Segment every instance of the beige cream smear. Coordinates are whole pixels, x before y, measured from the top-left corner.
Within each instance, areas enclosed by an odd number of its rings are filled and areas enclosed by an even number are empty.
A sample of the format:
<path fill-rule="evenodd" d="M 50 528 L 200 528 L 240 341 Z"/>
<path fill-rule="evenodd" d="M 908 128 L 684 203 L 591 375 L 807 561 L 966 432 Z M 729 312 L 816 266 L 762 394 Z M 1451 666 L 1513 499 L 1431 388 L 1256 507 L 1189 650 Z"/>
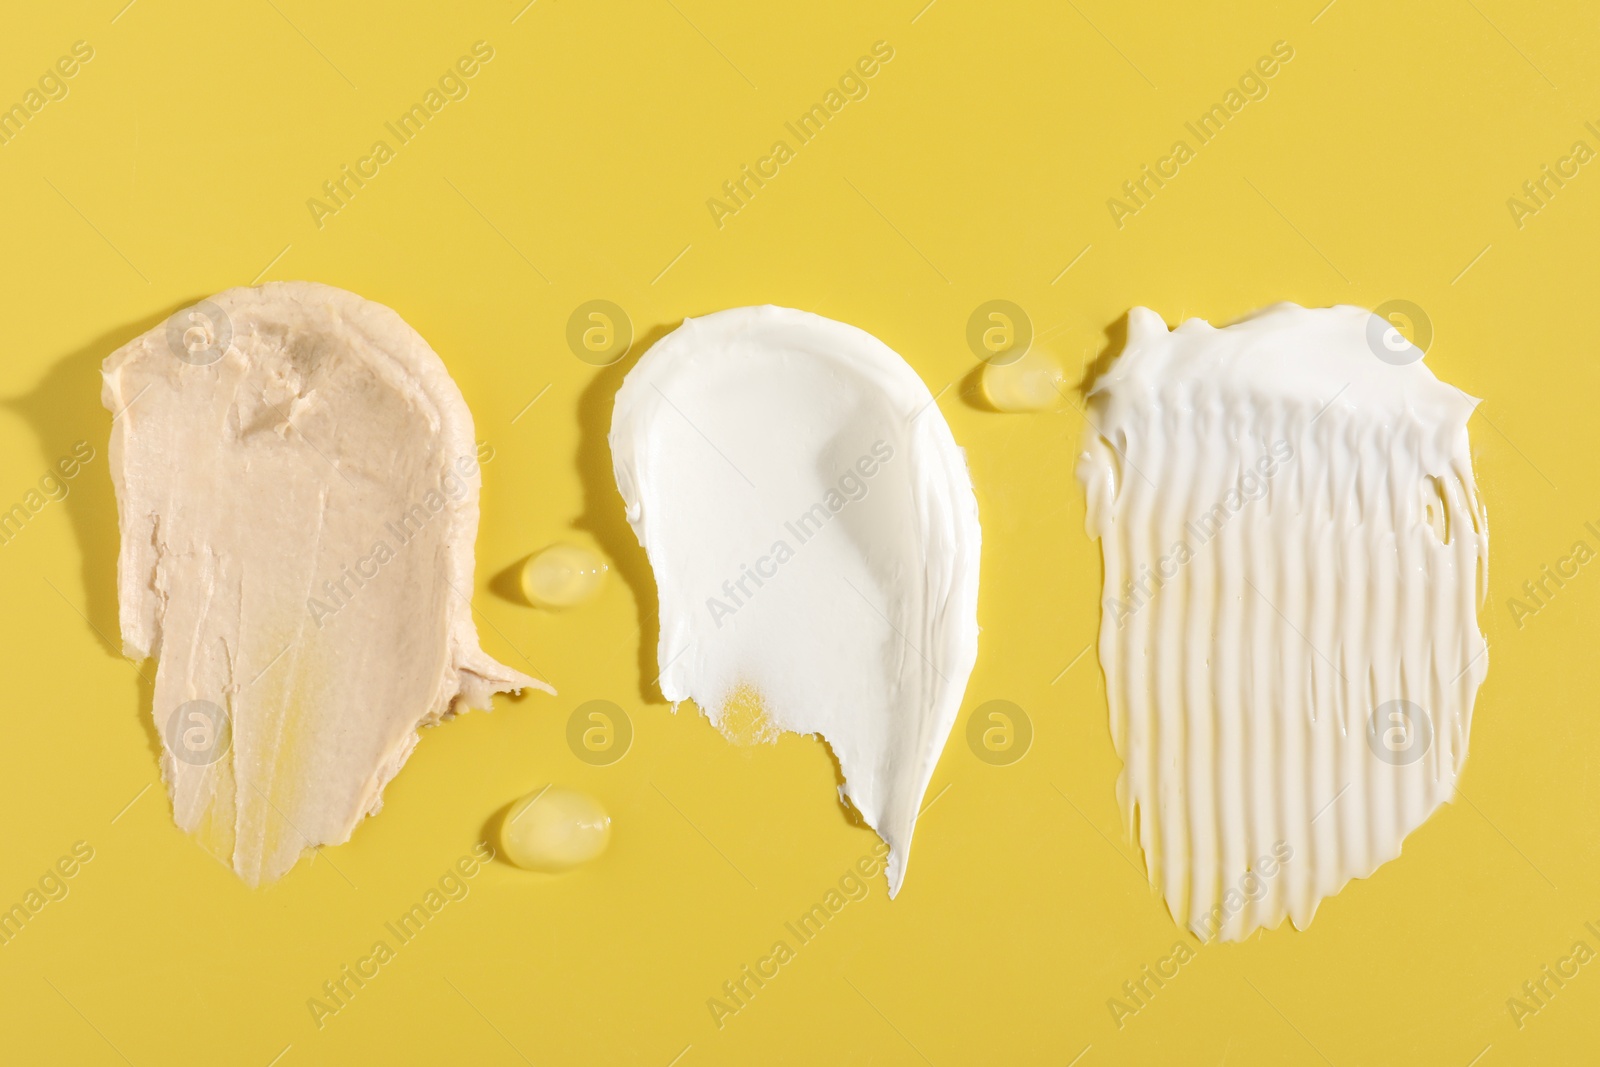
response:
<path fill-rule="evenodd" d="M 113 412 L 110 458 L 120 517 L 119 602 L 123 650 L 132 658 L 158 657 L 152 709 L 176 821 L 252 886 L 284 875 L 307 849 L 346 841 L 359 821 L 381 808 L 383 790 L 419 741 L 418 728 L 470 707 L 488 708 L 493 693 L 548 685 L 494 661 L 480 649 L 471 609 L 480 476 L 472 420 L 458 388 L 428 344 L 392 310 L 336 288 L 307 283 L 271 283 L 224 292 L 184 311 L 110 355 L 103 367 L 103 402 Z"/>

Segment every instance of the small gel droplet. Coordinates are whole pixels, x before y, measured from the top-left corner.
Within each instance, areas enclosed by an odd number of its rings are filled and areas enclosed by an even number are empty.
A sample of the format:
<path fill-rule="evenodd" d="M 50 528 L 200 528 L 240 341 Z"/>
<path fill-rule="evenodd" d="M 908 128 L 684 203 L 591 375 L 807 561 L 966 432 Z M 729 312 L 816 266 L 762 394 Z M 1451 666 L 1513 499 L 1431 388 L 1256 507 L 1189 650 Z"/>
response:
<path fill-rule="evenodd" d="M 1004 412 L 1037 412 L 1051 410 L 1059 404 L 1062 394 L 1057 390 L 1064 385 L 1064 370 L 1054 357 L 1035 346 L 1017 360 L 1002 365 L 990 361 L 982 370 L 982 385 L 985 396 L 994 407 Z"/>
<path fill-rule="evenodd" d="M 607 564 L 591 549 L 559 542 L 529 558 L 522 569 L 521 582 L 523 593 L 532 604 L 549 608 L 571 607 L 588 600 L 598 593 L 608 569 Z"/>
<path fill-rule="evenodd" d="M 611 833 L 611 818 L 597 799 L 581 791 L 552 786 L 517 801 L 507 812 L 500 833 L 503 854 L 516 865 L 528 870 L 552 873 L 568 870 L 590 861 L 602 854 L 608 846 Z"/>

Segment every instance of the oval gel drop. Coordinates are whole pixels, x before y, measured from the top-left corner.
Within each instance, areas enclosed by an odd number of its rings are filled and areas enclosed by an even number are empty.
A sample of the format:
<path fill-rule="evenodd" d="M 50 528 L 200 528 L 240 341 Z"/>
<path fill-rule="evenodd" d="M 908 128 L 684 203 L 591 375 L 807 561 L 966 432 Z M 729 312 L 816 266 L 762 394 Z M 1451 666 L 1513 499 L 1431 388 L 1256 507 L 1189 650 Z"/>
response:
<path fill-rule="evenodd" d="M 609 567 L 598 554 L 587 548 L 565 543 L 556 543 L 530 557 L 522 569 L 521 584 L 524 595 L 533 605 L 550 608 L 567 608 L 589 600 L 599 591 Z"/>
<path fill-rule="evenodd" d="M 1059 362 L 1047 352 L 1035 347 L 1013 362 L 1003 364 L 992 362 L 985 365 L 982 372 L 982 386 L 985 397 L 998 410 L 1011 413 L 1045 411 L 1056 407 L 1061 399 L 1060 388 L 1064 386 L 1065 373 Z"/>
<path fill-rule="evenodd" d="M 611 832 L 611 818 L 597 799 L 582 791 L 551 786 L 517 801 L 506 814 L 500 834 L 504 854 L 514 864 L 528 870 L 555 873 L 571 869 L 596 858 L 607 849 Z"/>

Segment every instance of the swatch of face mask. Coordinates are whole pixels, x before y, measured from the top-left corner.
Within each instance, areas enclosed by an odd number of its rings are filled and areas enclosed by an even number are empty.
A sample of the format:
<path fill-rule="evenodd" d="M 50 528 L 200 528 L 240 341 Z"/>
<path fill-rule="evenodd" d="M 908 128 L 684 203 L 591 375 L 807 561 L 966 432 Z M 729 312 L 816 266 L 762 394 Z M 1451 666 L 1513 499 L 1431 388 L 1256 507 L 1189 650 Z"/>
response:
<path fill-rule="evenodd" d="M 1124 765 L 1118 785 L 1121 808 L 1175 919 L 1201 937 L 1235 940 L 1288 918 L 1303 929 L 1322 900 L 1400 854 L 1403 839 L 1451 796 L 1465 759 L 1474 696 L 1487 671 L 1486 645 L 1475 616 L 1486 582 L 1488 522 L 1473 479 L 1466 422 L 1477 402 L 1436 378 L 1414 349 L 1371 313 L 1353 306 L 1311 310 L 1285 303 L 1223 330 L 1193 319 L 1170 332 L 1151 310 L 1131 312 L 1126 350 L 1092 388 L 1079 475 L 1088 495 L 1088 533 L 1102 542 L 1105 582 L 1099 652 L 1106 679 L 1113 739 Z"/>

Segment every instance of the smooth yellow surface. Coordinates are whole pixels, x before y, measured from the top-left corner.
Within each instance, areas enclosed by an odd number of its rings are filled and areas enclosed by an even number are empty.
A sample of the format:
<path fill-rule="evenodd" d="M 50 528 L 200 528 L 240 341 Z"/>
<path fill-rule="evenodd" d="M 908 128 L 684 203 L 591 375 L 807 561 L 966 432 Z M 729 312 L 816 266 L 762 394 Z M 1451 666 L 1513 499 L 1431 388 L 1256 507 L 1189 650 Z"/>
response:
<path fill-rule="evenodd" d="M 1519 627 L 1506 602 L 1583 540 L 1600 547 L 1594 327 L 1600 174 L 1590 162 L 1519 228 L 1506 201 L 1600 126 L 1593 11 L 1578 3 L 1134 4 L 745 4 L 684 0 L 352 4 L 103 0 L 10 6 L 0 36 L 0 107 L 20 98 L 79 39 L 95 56 L 0 152 L 0 508 L 21 500 L 82 439 L 95 458 L 0 551 L 0 635 L 8 699 L 0 761 L 0 904 L 19 900 L 65 856 L 67 889 L 0 949 L 4 1060 L 93 1064 L 1082 1064 L 1578 1064 L 1600 1048 L 1600 962 L 1590 963 L 1519 1029 L 1505 1002 L 1600 922 L 1598 563 L 1588 563 Z M 1017 302 L 1071 373 L 1103 351 L 1129 305 L 1226 322 L 1264 304 L 1414 301 L 1430 316 L 1433 368 L 1485 402 L 1470 427 L 1493 532 L 1487 682 L 1480 695 L 1462 796 L 1410 838 L 1403 857 L 1324 903 L 1311 927 L 1203 949 L 1119 1031 L 1105 1003 L 1182 936 L 1145 883 L 1114 802 L 1116 768 L 1094 654 L 1100 571 L 1071 467 L 1080 414 L 1001 415 L 978 408 L 967 316 L 997 297 Z M 375 818 L 270 889 L 249 891 L 172 825 L 147 721 L 151 671 L 116 654 L 115 526 L 96 367 L 109 351 L 197 298 L 260 278 L 326 281 L 394 307 L 434 345 L 461 386 L 487 446 L 476 609 L 486 649 L 558 687 L 430 729 Z M 872 852 L 877 839 L 840 809 L 830 755 L 811 738 L 735 748 L 687 707 L 672 715 L 655 690 L 653 584 L 623 520 L 604 437 L 618 380 L 642 347 L 688 315 L 770 300 L 865 327 L 912 362 L 968 452 L 983 519 L 982 648 L 962 714 L 935 775 L 902 896 L 887 902 L 881 872 L 719 1029 L 707 1005 Z M 614 844 L 598 861 L 557 880 L 474 855 L 507 801 L 553 780 L 594 793 L 614 816 Z M 495 58 L 319 230 L 307 204 L 480 39 Z M 1136 178 L 1280 39 L 1295 58 L 1119 230 L 1106 201 Z M 881 39 L 895 50 L 868 86 L 719 228 L 707 204 Z M 515 566 L 541 545 L 591 536 L 617 571 L 594 602 L 557 614 L 518 604 Z M 637 345 L 616 365 L 568 349 L 568 318 L 591 299 L 625 308 Z M 1011 700 L 1030 717 L 1030 749 L 1013 763 L 978 759 L 965 716 L 988 700 Z M 574 708 L 613 700 L 632 722 L 623 758 L 578 757 L 566 740 Z M 372 947 L 413 903 L 461 883 L 467 889 L 379 965 Z M 379 971 L 319 1028 L 307 1001 L 362 959 Z"/>

